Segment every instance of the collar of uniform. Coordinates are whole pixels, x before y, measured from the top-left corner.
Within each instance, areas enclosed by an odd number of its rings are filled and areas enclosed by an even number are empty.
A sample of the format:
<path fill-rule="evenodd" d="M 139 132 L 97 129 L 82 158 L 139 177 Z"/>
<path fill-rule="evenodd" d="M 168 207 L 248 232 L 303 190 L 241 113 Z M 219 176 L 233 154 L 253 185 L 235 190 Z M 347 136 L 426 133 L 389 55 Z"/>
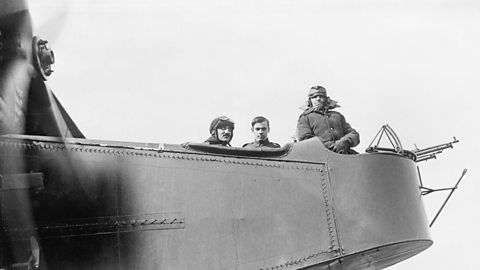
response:
<path fill-rule="evenodd" d="M 264 146 L 269 144 L 270 143 L 268 137 L 266 140 L 260 141 L 255 141 L 254 143 L 255 145 Z"/>
<path fill-rule="evenodd" d="M 219 140 L 216 138 L 212 136 L 208 138 L 205 142 L 213 145 L 217 145 L 230 146 L 230 143 L 228 142 L 223 141 Z"/>
<path fill-rule="evenodd" d="M 321 109 L 318 109 L 310 107 L 309 109 L 308 107 L 308 109 L 304 111 L 303 115 L 305 115 L 315 112 L 315 113 L 319 113 L 323 115 L 325 115 L 325 110 Z M 326 113 L 328 114 L 330 112 L 327 108 Z"/>

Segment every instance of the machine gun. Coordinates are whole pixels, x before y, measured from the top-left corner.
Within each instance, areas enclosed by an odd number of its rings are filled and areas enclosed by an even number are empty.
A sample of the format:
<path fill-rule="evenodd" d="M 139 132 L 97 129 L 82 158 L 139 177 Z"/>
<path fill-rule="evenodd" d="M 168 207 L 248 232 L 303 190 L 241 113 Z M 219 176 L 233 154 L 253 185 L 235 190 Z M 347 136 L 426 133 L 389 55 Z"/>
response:
<path fill-rule="evenodd" d="M 416 155 L 416 162 L 426 161 L 430 159 L 436 159 L 436 155 L 442 153 L 444 149 L 451 148 L 453 148 L 453 144 L 460 142 L 454 137 L 453 136 L 453 141 L 446 143 L 433 146 L 422 149 L 419 149 L 415 146 L 417 148 L 411 151 Z"/>

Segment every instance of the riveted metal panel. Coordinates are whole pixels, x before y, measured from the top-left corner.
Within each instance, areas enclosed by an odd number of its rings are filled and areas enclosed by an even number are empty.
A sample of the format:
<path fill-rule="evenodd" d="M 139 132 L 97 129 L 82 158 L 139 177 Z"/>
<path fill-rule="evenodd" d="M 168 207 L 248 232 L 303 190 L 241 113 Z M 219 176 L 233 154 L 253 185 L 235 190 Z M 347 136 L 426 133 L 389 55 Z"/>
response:
<path fill-rule="evenodd" d="M 108 269 L 150 268 L 182 269 L 295 269 L 335 258 L 340 252 L 330 183 L 325 164 L 310 164 L 288 161 L 233 157 L 182 152 L 155 151 L 98 145 L 72 144 L 36 140 L 30 141 L 14 140 L 1 142 L 2 149 L 19 149 L 26 161 L 29 171 L 42 172 L 45 176 L 45 187 L 40 193 L 29 193 L 35 219 L 33 226 L 18 220 L 9 221 L 12 226 L 3 229 L 4 234 L 10 237 L 23 234 L 26 242 L 28 233 L 38 234 L 44 260 L 49 269 L 59 269 L 56 265 L 64 267 L 99 269 L 107 265 L 102 260 L 115 252 L 114 259 L 108 259 Z M 19 210 L 14 205 L 15 195 L 3 194 L 8 220 Z M 87 250 L 83 245 L 90 242 L 99 244 Z M 70 248 L 57 249 L 62 246 L 66 238 Z M 73 252 L 75 246 L 84 253 L 79 256 Z M 92 256 L 91 262 L 83 261 L 87 256 Z"/>

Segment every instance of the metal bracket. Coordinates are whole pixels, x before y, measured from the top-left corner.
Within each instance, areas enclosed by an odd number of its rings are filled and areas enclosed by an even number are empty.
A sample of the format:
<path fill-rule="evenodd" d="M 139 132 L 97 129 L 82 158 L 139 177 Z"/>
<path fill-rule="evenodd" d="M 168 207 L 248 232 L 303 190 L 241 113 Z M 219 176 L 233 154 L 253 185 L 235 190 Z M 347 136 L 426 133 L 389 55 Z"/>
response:
<path fill-rule="evenodd" d="M 457 189 L 459 184 L 463 178 L 467 171 L 467 169 L 464 169 L 460 177 L 455 186 L 451 188 L 443 189 L 433 190 L 427 193 L 427 194 L 432 192 L 435 191 L 446 190 L 450 190 L 450 192 L 449 194 L 437 212 L 435 216 L 431 222 L 429 226 L 430 227 L 432 227 L 434 223 L 447 203 L 450 198 L 455 190 Z M 423 195 L 423 192 L 422 193 Z"/>

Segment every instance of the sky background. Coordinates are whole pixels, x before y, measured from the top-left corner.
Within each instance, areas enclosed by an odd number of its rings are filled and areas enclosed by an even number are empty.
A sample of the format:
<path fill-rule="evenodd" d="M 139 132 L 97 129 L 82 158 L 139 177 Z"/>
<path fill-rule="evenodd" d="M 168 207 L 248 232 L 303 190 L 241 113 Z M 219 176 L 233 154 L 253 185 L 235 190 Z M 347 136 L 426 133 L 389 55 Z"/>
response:
<path fill-rule="evenodd" d="M 177 0 L 173 1 L 153 0 L 34 0 L 29 3 L 37 35 L 48 40 L 55 53 L 54 73 L 48 83 L 83 133 L 90 139 L 163 143 L 202 142 L 209 136 L 208 127 L 214 117 L 225 114 L 236 122 L 232 146 L 240 146 L 253 140 L 250 128 L 250 120 L 257 115 L 267 116 L 271 123 L 270 139 L 282 145 L 292 141 L 300 109 L 311 85 L 324 85 L 329 95 L 342 106 L 339 110 L 361 135 L 361 143 L 355 149 L 363 153 L 383 124 L 389 124 L 395 131 L 406 149 L 422 148 L 450 141 L 455 136 L 460 142 L 437 158 L 420 164 L 423 182 L 431 188 L 442 188 L 454 185 L 466 167 L 468 172 L 431 230 L 434 245 L 422 253 L 388 269 L 480 269 L 477 258 L 480 233 L 478 156 L 480 152 L 479 142 L 480 40 L 480 2 L 460 0 L 405 0 L 401 1 L 379 0 L 310 0 Z M 449 193 L 441 192 L 423 197 L 430 221 Z"/>

